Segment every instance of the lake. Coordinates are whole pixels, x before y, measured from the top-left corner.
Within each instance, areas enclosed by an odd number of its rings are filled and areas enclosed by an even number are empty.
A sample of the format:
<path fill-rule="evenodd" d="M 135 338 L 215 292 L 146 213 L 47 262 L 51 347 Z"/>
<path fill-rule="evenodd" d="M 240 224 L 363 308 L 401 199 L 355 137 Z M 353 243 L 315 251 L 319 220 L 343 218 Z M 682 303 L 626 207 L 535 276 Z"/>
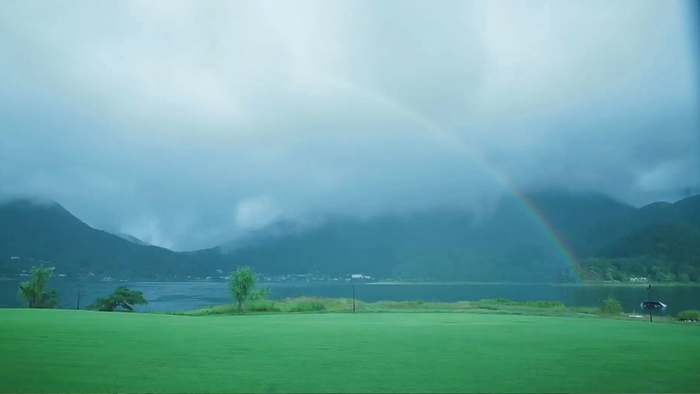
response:
<path fill-rule="evenodd" d="M 356 299 L 368 302 L 387 300 L 399 301 L 422 300 L 428 302 L 472 301 L 481 299 L 504 298 L 516 301 L 541 300 L 561 301 L 568 306 L 598 306 L 609 296 L 620 300 L 626 312 L 640 311 L 639 303 L 647 300 L 646 286 L 596 286 L 592 285 L 578 286 L 562 286 L 542 284 L 422 284 L 418 285 L 376 284 L 355 284 Z M 99 297 L 107 295 L 120 285 L 127 285 L 130 289 L 141 291 L 150 304 L 138 307 L 137 311 L 182 311 L 231 302 L 227 283 L 217 282 L 94 282 L 82 284 L 81 307 L 87 305 Z M 271 290 L 271 296 L 276 299 L 299 296 L 352 297 L 352 285 L 345 283 L 272 283 L 267 285 Z M 668 313 L 674 314 L 687 309 L 700 309 L 700 286 L 652 286 L 652 298 L 668 305 Z M 53 281 L 50 285 L 59 291 L 59 305 L 63 308 L 73 308 L 77 306 L 78 287 L 76 282 Z M 5 280 L 0 282 L 0 307 L 20 307 L 17 292 L 19 281 Z"/>

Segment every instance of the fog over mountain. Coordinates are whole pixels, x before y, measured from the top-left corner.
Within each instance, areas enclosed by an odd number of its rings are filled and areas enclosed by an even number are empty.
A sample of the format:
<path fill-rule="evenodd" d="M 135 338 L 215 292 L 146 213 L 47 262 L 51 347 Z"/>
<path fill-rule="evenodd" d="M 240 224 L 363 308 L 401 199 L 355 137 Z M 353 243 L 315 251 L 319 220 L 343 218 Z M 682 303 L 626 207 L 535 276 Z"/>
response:
<path fill-rule="evenodd" d="M 458 206 L 487 216 L 499 198 L 513 191 L 559 190 L 602 193 L 636 206 L 660 200 L 673 201 L 700 191 L 700 67 L 694 2 L 675 0 L 541 1 L 266 1 L 153 1 L 71 2 L 7 1 L 0 3 L 0 198 L 25 196 L 56 201 L 91 226 L 178 251 L 216 246 L 283 218 L 312 225 L 326 215 L 372 216 L 383 213 Z"/>

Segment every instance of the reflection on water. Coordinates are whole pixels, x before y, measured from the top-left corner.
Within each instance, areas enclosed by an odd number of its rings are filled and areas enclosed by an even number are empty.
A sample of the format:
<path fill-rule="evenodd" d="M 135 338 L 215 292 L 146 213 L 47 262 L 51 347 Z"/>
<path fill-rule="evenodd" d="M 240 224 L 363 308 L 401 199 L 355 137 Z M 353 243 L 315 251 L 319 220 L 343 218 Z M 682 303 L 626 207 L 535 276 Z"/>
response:
<path fill-rule="evenodd" d="M 539 300 L 549 300 L 560 301 L 569 306 L 598 306 L 609 296 L 621 300 L 624 310 L 630 312 L 640 310 L 639 304 L 647 299 L 646 286 L 563 286 L 536 284 L 401 285 L 360 285 L 356 286 L 356 296 L 359 300 L 370 302 L 385 300 L 403 301 L 414 300 L 451 302 L 463 300 L 468 301 L 492 298 L 505 298 L 516 301 Z M 214 282 L 143 282 L 127 283 L 104 282 L 100 283 L 82 283 L 81 308 L 98 298 L 107 295 L 120 285 L 126 285 L 133 290 L 142 291 L 149 304 L 137 307 L 138 311 L 182 311 L 231 302 L 230 294 L 226 283 Z M 299 296 L 352 297 L 352 288 L 350 284 L 326 283 L 274 283 L 267 286 L 272 290 L 271 296 L 276 299 Z M 673 314 L 686 309 L 700 309 L 700 286 L 659 286 L 652 289 L 652 299 L 661 301 L 668 305 L 668 312 Z M 78 294 L 77 283 L 54 281 L 51 285 L 59 290 L 59 305 L 63 308 L 77 308 Z M 0 286 L 0 307 L 18 307 L 17 288 L 19 281 L 1 281 Z"/>

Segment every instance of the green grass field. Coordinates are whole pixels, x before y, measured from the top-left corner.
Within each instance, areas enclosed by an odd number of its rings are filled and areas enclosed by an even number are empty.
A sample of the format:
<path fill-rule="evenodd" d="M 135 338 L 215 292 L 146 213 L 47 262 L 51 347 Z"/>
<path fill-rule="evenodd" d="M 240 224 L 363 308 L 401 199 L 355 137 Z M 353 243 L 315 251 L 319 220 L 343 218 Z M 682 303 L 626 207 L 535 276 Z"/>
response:
<path fill-rule="evenodd" d="M 372 313 L 280 314 L 202 317 L 54 310 L 0 309 L 0 392 L 471 392 L 700 392 L 700 327 L 689 324 L 655 324 L 625 320 L 466 313 Z"/>

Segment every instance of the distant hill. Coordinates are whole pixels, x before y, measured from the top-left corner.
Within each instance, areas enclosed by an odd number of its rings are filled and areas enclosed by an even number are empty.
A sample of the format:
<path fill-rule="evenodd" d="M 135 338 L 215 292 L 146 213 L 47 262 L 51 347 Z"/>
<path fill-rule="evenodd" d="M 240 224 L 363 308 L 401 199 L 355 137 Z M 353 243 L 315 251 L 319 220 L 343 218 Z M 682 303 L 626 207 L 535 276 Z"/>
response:
<path fill-rule="evenodd" d="M 513 197 L 505 198 L 498 206 L 492 217 L 478 229 L 475 235 L 476 246 L 490 245 L 494 249 L 501 249 L 510 244 L 525 244 L 531 246 L 550 245 L 551 241 L 545 234 L 535 215 L 542 217 L 559 240 L 578 257 L 582 257 L 594 253 L 594 246 L 588 236 L 600 224 L 634 212 L 635 208 L 604 195 L 592 193 L 570 193 L 550 191 L 526 195 L 527 206 L 519 199 Z"/>
<path fill-rule="evenodd" d="M 663 225 L 684 224 L 693 227 L 700 228 L 700 195 L 681 200 L 675 203 L 658 202 L 650 204 L 635 210 L 630 211 L 597 224 L 588 234 L 589 243 L 596 248 L 595 252 L 600 252 L 610 243 L 639 232 L 644 229 Z"/>
<path fill-rule="evenodd" d="M 155 278 L 164 274 L 184 275 L 195 271 L 191 258 L 159 247 L 139 245 L 123 239 L 115 235 L 92 228 L 78 219 L 57 203 L 37 204 L 28 200 L 15 200 L 0 204 L 0 255 L 3 259 L 2 270 L 12 272 L 36 261 L 47 261 L 61 272 L 71 275 L 86 275 L 90 272 L 97 274 L 121 275 L 134 278 Z M 19 261 L 11 258 L 19 256 Z"/>
<path fill-rule="evenodd" d="M 390 214 L 362 220 L 352 217 L 328 216 L 311 223 L 279 222 L 219 247 L 191 252 L 175 252 L 150 245 L 125 234 L 115 235 L 92 228 L 55 203 L 36 204 L 24 199 L 0 204 L 0 275 L 13 275 L 39 261 L 48 261 L 60 271 L 75 276 L 90 273 L 137 279 L 147 279 L 220 276 L 217 270 L 228 272 L 238 265 L 251 265 L 255 270 L 270 275 L 318 272 L 335 276 L 359 273 L 382 279 L 453 281 L 563 281 L 576 276 L 564 262 L 553 235 L 575 255 L 577 275 L 588 280 L 626 280 L 631 276 L 647 276 L 655 280 L 700 280 L 699 242 L 700 238 L 700 195 L 672 203 L 655 203 L 638 209 L 602 195 L 547 192 L 526 195 L 526 202 L 512 197 L 502 199 L 488 215 L 479 220 L 468 212 L 456 209 L 437 209 L 405 214 Z"/>
<path fill-rule="evenodd" d="M 464 280 L 487 281 L 491 280 L 534 281 L 557 280 L 565 268 L 551 239 L 534 217 L 530 206 L 540 212 L 565 242 L 577 245 L 574 249 L 583 251 L 590 248 L 582 240 L 582 236 L 600 222 L 633 211 L 633 207 L 601 195 L 547 192 L 527 196 L 529 206 L 514 198 L 503 199 L 487 221 L 477 224 L 473 215 L 454 209 L 441 209 L 402 215 L 386 215 L 367 220 L 362 220 L 344 217 L 335 217 L 316 227 L 304 232 L 278 232 L 271 238 L 257 237 L 255 242 L 238 244 L 234 249 L 226 246 L 217 249 L 222 252 L 219 265 L 248 264 L 261 271 L 273 273 L 301 273 L 318 271 L 338 275 L 344 275 L 353 272 L 366 274 L 381 278 L 396 278 L 420 280 Z M 216 248 L 205 252 L 211 256 L 216 254 Z"/>
<path fill-rule="evenodd" d="M 648 226 L 609 244 L 600 252 L 601 257 L 616 258 L 625 258 L 641 256 L 649 256 L 665 261 L 690 264 L 700 266 L 700 228 L 686 223 L 675 223 L 673 224 L 663 224 Z"/>
<path fill-rule="evenodd" d="M 590 259 L 581 261 L 581 270 L 587 279 L 627 280 L 630 276 L 644 277 L 662 281 L 700 281 L 700 195 L 687 198 L 675 203 L 654 203 L 603 222 L 593 228 L 588 237 L 595 250 Z"/>
<path fill-rule="evenodd" d="M 121 233 L 116 233 L 114 234 L 118 236 L 121 238 L 133 243 L 140 245 L 146 246 L 151 245 L 129 234 Z"/>
<path fill-rule="evenodd" d="M 622 238 L 651 226 L 679 223 L 692 223 L 677 205 L 663 202 L 658 202 L 630 211 L 626 212 L 609 220 L 603 221 L 594 226 L 592 230 L 585 236 L 593 249 L 592 252 L 598 252 L 609 243 Z"/>

